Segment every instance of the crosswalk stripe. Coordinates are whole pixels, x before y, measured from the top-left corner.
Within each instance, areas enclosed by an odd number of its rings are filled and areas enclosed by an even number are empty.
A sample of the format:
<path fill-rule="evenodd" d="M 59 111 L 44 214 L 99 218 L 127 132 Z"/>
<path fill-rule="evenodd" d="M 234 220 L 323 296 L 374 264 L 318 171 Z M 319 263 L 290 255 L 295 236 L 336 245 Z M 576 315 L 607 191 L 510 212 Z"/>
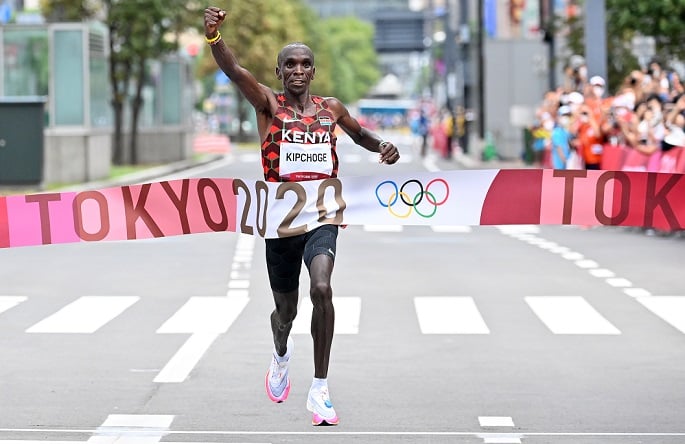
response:
<path fill-rule="evenodd" d="M 207 349 L 219 334 L 226 333 L 249 303 L 249 292 L 244 289 L 233 289 L 228 291 L 229 297 L 191 297 L 155 331 L 161 334 L 201 334 L 205 341 L 199 341 L 200 336 L 186 345 L 185 356 L 195 356 Z M 620 331 L 581 296 L 532 296 L 523 298 L 531 310 L 552 333 L 562 335 L 621 335 Z M 93 333 L 121 314 L 141 298 L 134 296 L 84 296 L 74 301 L 27 329 L 26 333 Z M 416 297 L 413 301 L 418 323 L 422 334 L 489 334 L 490 330 L 479 311 L 474 297 Z M 663 321 L 685 334 L 685 296 L 650 296 L 648 292 L 640 291 L 630 295 Z M 336 334 L 358 334 L 362 304 L 361 297 L 334 297 L 336 311 Z M 292 330 L 292 334 L 310 334 L 312 304 L 308 298 L 303 298 Z M 30 298 L 21 296 L 0 296 L 0 313 L 8 311 Z"/>
<path fill-rule="evenodd" d="M 15 296 L 0 296 L 0 314 L 20 304 L 28 299 L 27 297 Z"/>
<path fill-rule="evenodd" d="M 176 383 L 183 382 L 221 333 L 225 333 L 242 312 L 249 301 L 248 295 L 238 295 L 229 297 L 192 297 L 158 329 L 157 333 L 168 334 L 181 333 L 192 334 L 162 369 L 155 378 L 153 382 L 162 383 Z"/>
<path fill-rule="evenodd" d="M 622 333 L 591 306 L 583 297 L 575 296 L 537 296 L 525 298 L 526 302 L 543 323 L 555 334 L 582 334 L 613 335 Z"/>
<path fill-rule="evenodd" d="M 196 333 L 202 332 L 207 333 L 225 333 L 241 313 L 249 301 L 247 297 L 192 297 L 158 329 L 157 333 L 167 334 Z"/>
<path fill-rule="evenodd" d="M 652 296 L 648 297 L 640 297 L 636 299 L 649 310 L 663 320 L 681 332 L 685 334 L 685 297 L 681 296 Z"/>
<path fill-rule="evenodd" d="M 168 434 L 168 430 L 174 419 L 174 415 L 142 415 L 120 414 L 114 414 L 108 416 L 106 420 L 86 442 L 88 444 L 154 444 L 160 442 L 163 437 Z"/>
<path fill-rule="evenodd" d="M 489 334 L 490 332 L 481 315 L 472 297 L 415 297 L 414 302 L 420 328 L 422 334 Z"/>
<path fill-rule="evenodd" d="M 136 296 L 84 296 L 69 304 L 26 330 L 29 333 L 93 333 L 116 317 L 140 299 Z"/>
<path fill-rule="evenodd" d="M 515 427 L 512 417 L 496 416 L 498 417 L 488 416 L 479 416 L 478 419 L 481 427 Z"/>
<path fill-rule="evenodd" d="M 357 297 L 333 297 L 333 302 L 335 309 L 335 334 L 358 334 L 361 308 L 361 298 Z M 310 299 L 306 297 L 299 302 L 298 314 L 293 324 L 291 331 L 292 334 L 309 334 L 311 329 L 311 320 L 313 307 Z"/>

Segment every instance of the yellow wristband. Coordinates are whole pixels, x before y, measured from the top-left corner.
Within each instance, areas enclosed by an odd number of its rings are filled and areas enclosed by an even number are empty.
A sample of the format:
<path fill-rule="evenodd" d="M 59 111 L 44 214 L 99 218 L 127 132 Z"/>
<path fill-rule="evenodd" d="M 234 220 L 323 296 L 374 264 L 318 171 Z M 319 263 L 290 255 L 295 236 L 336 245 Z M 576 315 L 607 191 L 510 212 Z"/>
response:
<path fill-rule="evenodd" d="M 205 36 L 205 38 L 206 42 L 210 45 L 212 45 L 218 42 L 221 38 L 221 34 L 217 29 L 217 33 L 216 36 L 210 39 Z"/>

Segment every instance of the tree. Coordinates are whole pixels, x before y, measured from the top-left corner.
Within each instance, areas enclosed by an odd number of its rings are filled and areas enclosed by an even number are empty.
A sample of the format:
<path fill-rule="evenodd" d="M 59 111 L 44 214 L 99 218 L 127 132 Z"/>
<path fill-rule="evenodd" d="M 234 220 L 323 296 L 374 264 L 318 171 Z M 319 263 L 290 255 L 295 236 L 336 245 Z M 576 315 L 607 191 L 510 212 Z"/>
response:
<path fill-rule="evenodd" d="M 149 62 L 178 51 L 178 32 L 187 26 L 190 17 L 195 18 L 200 17 L 200 12 L 193 8 L 193 4 L 182 0 L 104 0 L 107 12 L 106 20 L 110 33 L 110 80 L 113 91 L 112 105 L 114 113 L 115 134 L 114 139 L 114 162 L 118 164 L 137 163 L 139 117 L 144 103 L 142 97 L 143 88 L 148 77 Z M 124 110 L 128 97 L 131 117 L 128 150 L 123 149 L 127 145 L 123 143 Z"/>
<path fill-rule="evenodd" d="M 373 45 L 373 27 L 355 18 L 330 19 L 322 20 L 306 5 L 300 0 L 284 2 L 277 0 L 265 0 L 258 2 L 232 2 L 227 11 L 228 15 L 222 30 L 224 40 L 233 49 L 241 64 L 251 71 L 259 81 L 279 91 L 283 87 L 275 76 L 276 55 L 285 44 L 300 40 L 310 46 L 315 55 L 316 75 L 312 85 L 312 93 L 324 96 L 334 96 L 347 103 L 353 102 L 364 96 L 380 77 Z M 197 78 L 206 79 L 205 84 L 211 88 L 217 67 L 208 48 L 198 60 L 196 71 Z M 242 96 L 236 91 L 240 101 L 238 108 L 240 122 L 244 121 L 250 108 L 242 105 Z M 245 140 L 241 126 L 238 139 Z"/>
<path fill-rule="evenodd" d="M 226 8 L 227 16 L 221 29 L 223 41 L 234 51 L 240 63 L 254 75 L 257 80 L 275 89 L 279 89 L 281 85 L 275 75 L 276 61 L 276 55 L 285 44 L 295 41 L 302 41 L 306 37 L 304 28 L 298 17 L 297 2 L 284 2 L 280 0 L 261 0 L 257 2 L 234 1 L 230 3 L 230 7 Z M 212 57 L 209 48 L 205 49 L 198 73 L 204 76 L 212 75 L 216 72 L 217 66 Z M 236 88 L 236 96 L 238 100 L 238 117 L 240 122 L 246 121 L 248 109 L 244 98 Z M 241 124 L 239 128 L 238 140 L 245 140 L 246 135 Z"/>
<path fill-rule="evenodd" d="M 110 82 L 112 90 L 112 106 L 114 118 L 113 159 L 115 164 L 137 163 L 139 115 L 143 106 L 142 91 L 148 76 L 149 62 L 161 58 L 178 50 L 178 33 L 189 26 L 190 21 L 197 22 L 197 17 L 201 16 L 199 10 L 194 9 L 194 3 L 182 0 L 42 0 L 43 13 L 50 21 L 79 21 L 91 19 L 100 12 L 101 6 L 105 7 L 104 20 L 109 29 L 110 39 Z M 125 118 L 125 106 L 130 107 L 130 137 L 127 144 L 124 139 Z"/>
<path fill-rule="evenodd" d="M 328 34 L 330 41 L 329 46 L 332 50 L 333 70 L 333 95 L 345 103 L 352 103 L 365 96 L 368 91 L 380 78 L 376 53 L 373 46 L 373 26 L 353 17 L 325 19 L 321 24 Z"/>
<path fill-rule="evenodd" d="M 607 16 L 613 18 L 610 22 L 608 31 L 610 35 L 619 34 L 628 41 L 636 34 L 655 37 L 657 45 L 657 56 L 665 60 L 674 58 L 681 60 L 685 58 L 685 48 L 683 44 L 683 25 L 685 21 L 685 0 L 662 0 L 658 1 L 642 0 L 607 0 Z"/>
<path fill-rule="evenodd" d="M 40 4 L 41 10 L 46 18 L 50 22 L 78 22 L 92 18 L 97 12 L 97 4 L 91 1 L 85 0 L 40 0 Z"/>
<path fill-rule="evenodd" d="M 657 48 L 655 58 L 665 63 L 672 60 L 685 60 L 685 48 L 682 44 L 683 26 L 685 22 L 685 0 L 606 0 L 606 15 L 611 18 L 607 24 L 607 51 L 610 55 L 608 62 L 610 88 L 615 89 L 628 74 L 631 70 L 639 68 L 639 63 L 631 51 L 631 40 L 635 35 L 651 36 L 655 38 Z M 569 28 L 568 41 L 568 47 L 576 54 L 583 54 L 585 45 L 582 17 L 570 19 L 564 23 Z"/>

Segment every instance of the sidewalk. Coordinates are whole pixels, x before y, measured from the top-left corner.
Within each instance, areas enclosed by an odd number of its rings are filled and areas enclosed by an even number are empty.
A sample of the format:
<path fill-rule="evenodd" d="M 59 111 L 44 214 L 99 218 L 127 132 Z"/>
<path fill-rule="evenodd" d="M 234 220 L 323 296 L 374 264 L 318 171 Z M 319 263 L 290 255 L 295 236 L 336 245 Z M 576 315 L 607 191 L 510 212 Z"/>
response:
<path fill-rule="evenodd" d="M 196 155 L 189 159 L 184 160 L 162 165 L 144 168 L 139 171 L 115 177 L 94 181 L 66 185 L 53 188 L 51 187 L 47 188 L 36 185 L 25 186 L 19 185 L 0 185 L 0 196 L 32 194 L 51 192 L 79 192 L 87 190 L 98 189 L 121 186 L 154 181 L 158 178 L 223 159 L 225 154 L 205 153 L 207 154 Z"/>
<path fill-rule="evenodd" d="M 154 181 L 158 178 L 199 166 L 204 165 L 223 159 L 225 154 L 202 154 L 193 158 L 144 169 L 140 171 L 114 178 L 71 185 L 59 188 L 57 191 L 73 191 L 77 192 L 87 190 L 121 186 Z"/>

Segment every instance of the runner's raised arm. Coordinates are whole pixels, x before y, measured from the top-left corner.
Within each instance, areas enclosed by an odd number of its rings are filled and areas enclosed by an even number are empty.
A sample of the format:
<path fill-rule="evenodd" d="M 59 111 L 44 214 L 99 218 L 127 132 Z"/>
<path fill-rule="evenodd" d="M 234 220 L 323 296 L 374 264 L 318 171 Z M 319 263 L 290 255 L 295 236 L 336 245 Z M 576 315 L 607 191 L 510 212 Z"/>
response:
<path fill-rule="evenodd" d="M 247 100 L 253 105 L 257 112 L 271 111 L 270 103 L 270 99 L 273 94 L 270 88 L 258 82 L 255 78 L 252 73 L 240 65 L 234 53 L 223 40 L 219 29 L 226 17 L 226 12 L 219 8 L 211 6 L 205 9 L 204 16 L 205 37 L 207 42 L 211 48 L 212 54 L 219 67 L 238 87 Z"/>

